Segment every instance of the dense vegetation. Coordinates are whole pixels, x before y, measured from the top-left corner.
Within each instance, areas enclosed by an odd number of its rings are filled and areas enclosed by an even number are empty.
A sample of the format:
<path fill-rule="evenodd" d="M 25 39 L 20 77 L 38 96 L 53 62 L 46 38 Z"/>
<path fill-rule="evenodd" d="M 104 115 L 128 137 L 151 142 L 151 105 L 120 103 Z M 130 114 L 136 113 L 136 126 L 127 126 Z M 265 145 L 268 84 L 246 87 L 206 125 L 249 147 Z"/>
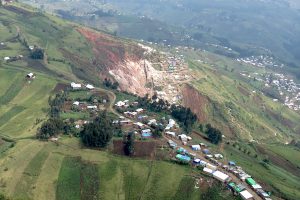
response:
<path fill-rule="evenodd" d="M 182 126 L 185 132 L 189 133 L 192 129 L 194 125 L 197 121 L 197 116 L 192 112 L 190 108 L 186 108 L 180 105 L 170 105 L 169 102 L 165 101 L 161 99 L 158 99 L 156 95 L 153 95 L 150 99 L 148 95 L 143 96 L 145 97 L 138 97 L 138 102 L 140 107 L 145 107 L 151 111 L 154 112 L 164 112 L 171 115 L 174 118 L 179 121 L 179 122 Z"/>
<path fill-rule="evenodd" d="M 125 155 L 132 156 L 134 153 L 134 149 L 135 133 L 133 132 L 129 132 L 125 137 L 124 145 L 124 149 Z"/>
<path fill-rule="evenodd" d="M 214 144 L 219 144 L 222 140 L 222 135 L 221 131 L 216 128 L 212 127 L 211 124 L 207 124 L 206 126 L 206 130 L 205 132 L 208 136 L 209 141 Z"/>
<path fill-rule="evenodd" d="M 84 129 L 80 132 L 81 139 L 84 145 L 90 147 L 96 147 L 101 148 L 106 147 L 112 138 L 114 131 L 111 125 L 112 121 L 110 117 L 108 116 L 106 112 L 102 112 L 93 122 L 88 124 L 84 126 Z"/>

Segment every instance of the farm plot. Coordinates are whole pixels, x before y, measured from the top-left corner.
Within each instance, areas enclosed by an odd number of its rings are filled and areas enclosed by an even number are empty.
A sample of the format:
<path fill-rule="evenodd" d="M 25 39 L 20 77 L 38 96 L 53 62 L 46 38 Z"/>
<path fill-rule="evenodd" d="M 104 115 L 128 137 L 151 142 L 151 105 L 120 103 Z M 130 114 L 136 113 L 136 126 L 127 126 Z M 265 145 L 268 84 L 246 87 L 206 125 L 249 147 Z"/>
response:
<path fill-rule="evenodd" d="M 66 157 L 63 162 L 59 175 L 57 186 L 56 199 L 59 200 L 69 200 L 67 199 L 74 200 L 78 199 L 85 200 L 89 200 L 98 199 L 98 189 L 100 180 L 98 174 L 97 166 L 94 164 L 83 162 L 80 157 Z"/>
<path fill-rule="evenodd" d="M 43 165 L 49 155 L 49 152 L 44 148 L 43 148 L 34 156 L 25 169 L 23 173 L 23 175 L 20 180 L 16 186 L 15 190 L 16 198 L 23 199 L 30 199 L 32 195 L 32 190 L 34 190 L 36 186 L 35 184 L 37 179 L 41 172 L 42 168 Z"/>
<path fill-rule="evenodd" d="M 44 118 L 46 114 L 46 110 L 48 106 L 48 97 L 51 92 L 56 84 L 55 80 L 43 75 L 38 74 L 36 79 L 30 82 L 26 81 L 25 78 L 26 72 L 20 73 L 22 72 L 11 69 L 0 69 L 0 81 L 3 77 L 5 81 L 7 80 L 6 84 L 1 85 L 1 91 L 4 91 L 0 97 L 0 130 L 3 135 L 5 135 L 16 138 L 17 137 L 31 136 L 31 135 L 35 134 L 37 127 L 35 123 L 37 118 Z"/>

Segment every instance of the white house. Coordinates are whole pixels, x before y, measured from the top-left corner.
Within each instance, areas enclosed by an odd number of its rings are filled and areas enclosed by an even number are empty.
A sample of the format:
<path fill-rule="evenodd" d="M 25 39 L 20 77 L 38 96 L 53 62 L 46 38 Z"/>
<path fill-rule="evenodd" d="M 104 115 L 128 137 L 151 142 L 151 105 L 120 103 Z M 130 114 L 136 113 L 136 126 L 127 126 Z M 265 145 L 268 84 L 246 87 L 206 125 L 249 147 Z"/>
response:
<path fill-rule="evenodd" d="M 200 145 L 191 145 L 192 150 L 196 151 L 200 151 L 201 149 Z"/>
<path fill-rule="evenodd" d="M 214 154 L 214 157 L 217 159 L 223 159 L 223 155 L 219 154 Z"/>
<path fill-rule="evenodd" d="M 71 86 L 73 90 L 77 89 L 81 89 L 82 85 L 81 87 L 81 84 L 78 84 L 73 82 L 72 81 Z"/>
<path fill-rule="evenodd" d="M 176 133 L 174 132 L 167 131 L 166 134 L 168 136 L 172 137 L 176 137 Z"/>
<path fill-rule="evenodd" d="M 122 101 L 118 101 L 115 105 L 115 106 L 120 107 L 122 107 L 126 105 L 126 103 Z"/>
<path fill-rule="evenodd" d="M 90 84 L 87 84 L 86 87 L 87 89 L 92 90 L 96 88 L 92 85 Z"/>
<path fill-rule="evenodd" d="M 6 61 L 10 60 L 10 57 L 4 57 L 4 61 Z"/>
<path fill-rule="evenodd" d="M 86 107 L 89 109 L 97 109 L 97 106 L 95 105 L 90 105 Z"/>
<path fill-rule="evenodd" d="M 79 101 L 75 101 L 74 103 L 73 101 L 73 105 L 79 106 L 80 102 Z"/>
<path fill-rule="evenodd" d="M 140 108 L 139 108 L 135 110 L 137 111 L 135 112 L 140 113 L 144 111 L 144 109 Z"/>
<path fill-rule="evenodd" d="M 222 182 L 224 182 L 230 177 L 228 175 L 224 173 L 219 171 L 215 171 L 214 173 L 213 171 L 213 177 Z"/>
<path fill-rule="evenodd" d="M 26 77 L 31 79 L 35 77 L 33 73 L 30 73 L 26 75 Z"/>
<path fill-rule="evenodd" d="M 245 191 L 240 192 L 241 197 L 245 200 L 252 199 L 253 197 L 253 195 L 249 192 L 247 190 L 243 190 Z"/>

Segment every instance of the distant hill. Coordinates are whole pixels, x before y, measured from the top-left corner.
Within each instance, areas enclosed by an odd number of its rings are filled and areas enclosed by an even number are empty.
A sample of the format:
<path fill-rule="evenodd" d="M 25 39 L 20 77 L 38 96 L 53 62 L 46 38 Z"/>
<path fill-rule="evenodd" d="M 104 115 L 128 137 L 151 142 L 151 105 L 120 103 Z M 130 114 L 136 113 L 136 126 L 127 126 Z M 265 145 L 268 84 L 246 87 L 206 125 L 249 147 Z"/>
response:
<path fill-rule="evenodd" d="M 179 45 L 190 45 L 207 49 L 220 54 L 232 57 L 241 57 L 265 54 L 272 55 L 287 65 L 287 70 L 299 78 L 300 76 L 298 68 L 300 64 L 299 46 L 300 42 L 299 38 L 300 30 L 298 25 L 300 20 L 299 2 L 291 0 L 256 0 L 252 1 L 244 0 L 232 0 L 228 1 L 206 0 L 173 1 L 169 0 L 163 1 L 154 0 L 146 1 L 123 1 L 115 0 L 90 2 L 88 1 L 82 1 L 69 3 L 68 1 L 54 1 L 48 0 L 37 3 L 43 8 L 54 11 L 63 10 L 67 13 L 69 18 L 87 25 L 100 28 L 101 27 L 115 32 L 122 36 L 155 41 L 160 43 L 167 39 L 167 43 Z M 113 11 L 111 16 L 96 15 L 92 17 L 92 11 Z M 231 48 L 231 52 L 213 47 L 212 45 L 219 45 Z M 144 30 L 148 30 L 153 33 L 153 36 L 148 35 Z M 84 10 L 78 8 L 84 6 Z M 147 23 L 147 27 L 142 25 Z M 143 19 L 140 17 L 147 17 Z"/>

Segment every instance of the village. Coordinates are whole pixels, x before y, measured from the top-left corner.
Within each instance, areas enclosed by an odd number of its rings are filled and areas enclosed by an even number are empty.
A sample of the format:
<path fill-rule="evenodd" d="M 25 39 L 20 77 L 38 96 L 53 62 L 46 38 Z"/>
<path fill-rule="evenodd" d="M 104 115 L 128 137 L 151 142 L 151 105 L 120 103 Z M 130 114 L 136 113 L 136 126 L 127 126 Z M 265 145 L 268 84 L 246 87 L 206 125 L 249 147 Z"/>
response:
<path fill-rule="evenodd" d="M 244 199 L 261 199 L 270 200 L 270 194 L 264 191 L 260 185 L 248 174 L 239 166 L 233 161 L 227 162 L 223 161 L 223 155 L 219 153 L 212 153 L 208 145 L 204 143 L 195 144 L 192 137 L 183 133 L 178 124 L 174 119 L 170 118 L 167 121 L 165 117 L 161 119 L 152 117 L 146 114 L 148 110 L 141 108 L 137 108 L 138 102 L 131 102 L 127 100 L 120 101 L 115 104 L 116 109 L 123 113 L 123 116 L 121 116 L 112 123 L 119 124 L 123 127 L 126 127 L 126 131 L 134 131 L 136 137 L 144 140 L 153 138 L 153 132 L 155 127 L 159 126 L 163 127 L 163 137 L 174 153 L 172 159 L 182 163 L 189 164 L 193 167 L 199 168 L 206 174 L 224 183 L 234 194 L 239 195 Z"/>
<path fill-rule="evenodd" d="M 225 187 L 232 191 L 234 195 L 240 195 L 244 200 L 253 199 L 259 199 L 270 200 L 270 193 L 263 190 L 262 186 L 255 181 L 252 177 L 233 161 L 226 161 L 221 153 L 215 152 L 204 142 L 199 143 L 193 142 L 193 138 L 189 135 L 185 134 L 178 122 L 170 116 L 150 111 L 145 107 L 141 106 L 138 101 L 125 99 L 113 103 L 114 110 L 117 111 L 117 115 L 113 115 L 114 119 L 111 124 L 116 127 L 121 127 L 122 134 L 118 137 L 123 137 L 125 133 L 133 132 L 135 136 L 136 140 L 145 141 L 156 141 L 156 137 L 161 137 L 164 142 L 170 149 L 172 153 L 170 159 L 181 164 L 186 164 L 198 169 L 203 173 L 223 183 Z M 98 98 L 96 101 L 93 95 L 91 99 L 90 93 L 95 94 L 97 88 L 90 84 L 84 84 L 72 82 L 69 86 L 64 86 L 70 88 L 68 100 L 64 104 L 64 113 L 73 112 L 77 112 L 79 117 L 73 122 L 75 127 L 79 130 L 83 128 L 84 124 L 90 123 L 91 119 L 97 116 L 98 113 L 108 108 L 104 105 L 109 103 L 109 98 L 102 96 L 100 102 Z M 79 114 L 86 112 L 90 114 L 85 116 Z M 58 138 L 50 139 L 57 141 Z M 67 105 L 72 106 L 66 109 Z M 66 120 L 70 115 L 66 115 Z M 157 135 L 158 130 L 161 135 Z M 87 95 L 86 99 L 83 95 Z"/>
<path fill-rule="evenodd" d="M 271 56 L 259 55 L 261 56 L 253 56 L 242 58 L 241 58 L 236 59 L 238 62 L 248 64 L 257 67 L 263 68 L 267 67 L 269 68 L 280 67 L 280 68 L 284 67 L 284 64 L 278 62 Z"/>
<path fill-rule="evenodd" d="M 270 74 L 272 73 L 263 73 L 265 74 L 254 73 L 250 74 L 245 72 L 243 72 L 239 75 L 248 79 L 257 81 L 261 83 L 263 88 L 274 90 L 276 94 L 272 96 L 274 102 L 281 102 L 282 104 L 295 111 L 299 111 L 300 109 L 300 84 L 294 83 L 296 82 L 292 79 L 280 73 Z"/>

